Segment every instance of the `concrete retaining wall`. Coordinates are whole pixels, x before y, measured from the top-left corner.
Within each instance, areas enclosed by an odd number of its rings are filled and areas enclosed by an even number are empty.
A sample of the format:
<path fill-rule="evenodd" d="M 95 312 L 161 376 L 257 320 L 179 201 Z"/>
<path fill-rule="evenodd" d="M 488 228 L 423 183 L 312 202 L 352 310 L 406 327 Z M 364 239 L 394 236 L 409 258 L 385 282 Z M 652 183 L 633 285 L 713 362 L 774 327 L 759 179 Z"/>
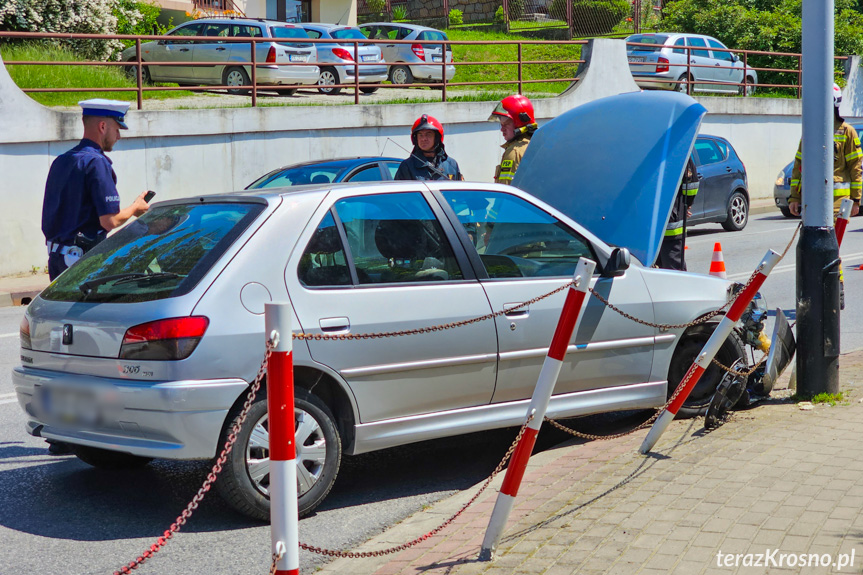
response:
<path fill-rule="evenodd" d="M 242 189 L 257 177 L 277 167 L 306 160 L 380 154 L 403 157 L 410 146 L 407 133 L 415 118 L 426 112 L 445 123 L 447 148 L 469 180 L 490 181 L 500 157 L 502 140 L 496 125 L 486 121 L 492 104 L 487 102 L 447 103 L 321 107 L 277 107 L 168 111 L 131 111 L 126 118 L 130 127 L 111 155 L 119 180 L 119 189 L 124 207 L 142 190 L 155 189 L 161 199 Z M 40 230 L 41 209 L 45 180 L 51 161 L 76 143 L 82 132 L 79 113 L 52 110 L 39 105 L 19 90 L 0 64 L 0 258 L 0 276 L 23 272 L 46 263 L 44 240 Z M 800 101 L 794 100 L 755 99 L 699 97 L 709 111 L 702 132 L 728 137 L 747 165 L 753 197 L 769 196 L 776 173 L 793 157 L 800 135 Z M 578 105 L 600 97 L 638 90 L 630 75 L 622 40 L 594 40 L 582 51 L 589 64 L 582 66 L 578 82 L 559 97 L 534 101 L 540 124 Z M 612 155 L 626 151 L 625 135 L 619 149 L 608 152 Z"/>

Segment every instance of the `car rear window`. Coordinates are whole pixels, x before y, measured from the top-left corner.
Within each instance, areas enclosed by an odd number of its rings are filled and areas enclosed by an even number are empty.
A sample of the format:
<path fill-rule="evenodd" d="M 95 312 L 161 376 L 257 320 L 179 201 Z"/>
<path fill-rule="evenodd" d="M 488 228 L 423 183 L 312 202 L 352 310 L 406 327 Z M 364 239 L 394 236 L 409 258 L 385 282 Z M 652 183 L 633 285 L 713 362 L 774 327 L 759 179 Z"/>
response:
<path fill-rule="evenodd" d="M 41 297 L 51 301 L 134 303 L 177 297 L 188 293 L 266 206 L 262 203 L 238 203 L 202 203 L 155 206 L 140 218 L 127 225 L 94 248 L 41 293 Z"/>
<path fill-rule="evenodd" d="M 344 166 L 308 166 L 282 170 L 277 170 L 262 177 L 249 185 L 246 189 L 270 188 L 275 187 L 293 186 L 310 184 L 329 183 L 340 181 L 340 176 L 349 168 Z"/>
<path fill-rule="evenodd" d="M 309 36 L 305 29 L 297 27 L 277 26 L 270 26 L 270 33 L 273 38 L 282 39 L 308 39 Z M 312 45 L 311 43 L 280 42 L 278 43 L 286 46 L 303 47 L 308 47 Z"/>
<path fill-rule="evenodd" d="M 634 35 L 626 38 L 627 46 L 627 50 L 638 52 L 655 52 L 661 50 L 668 38 L 668 35 Z"/>

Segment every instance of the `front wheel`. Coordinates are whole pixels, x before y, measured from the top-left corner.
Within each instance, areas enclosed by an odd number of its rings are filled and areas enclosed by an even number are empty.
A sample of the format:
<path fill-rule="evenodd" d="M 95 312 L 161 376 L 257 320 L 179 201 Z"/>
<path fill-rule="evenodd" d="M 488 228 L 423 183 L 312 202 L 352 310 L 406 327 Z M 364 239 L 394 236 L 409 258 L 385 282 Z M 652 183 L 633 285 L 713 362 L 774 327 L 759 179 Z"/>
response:
<path fill-rule="evenodd" d="M 687 94 L 687 90 L 692 91 L 691 85 L 692 77 L 686 74 L 682 74 L 679 79 L 678 77 L 678 82 L 676 86 L 676 91 L 681 92 L 679 93 Z"/>
<path fill-rule="evenodd" d="M 717 324 L 698 325 L 685 332 L 674 353 L 669 367 L 668 382 L 668 397 L 670 397 L 702 350 L 705 344 L 715 329 Z M 677 418 L 694 417 L 705 413 L 715 392 L 725 373 L 712 362 L 698 382 L 678 412 Z M 721 346 L 714 358 L 725 366 L 732 366 L 739 358 L 746 364 L 746 354 L 744 344 L 736 333 L 732 332 Z"/>
<path fill-rule="evenodd" d="M 137 64 L 131 64 L 133 65 L 126 66 L 125 69 L 128 78 L 133 81 L 137 82 Z M 145 85 L 153 83 L 150 76 L 149 70 L 147 66 L 142 66 L 141 71 L 142 84 Z"/>
<path fill-rule="evenodd" d="M 793 215 L 788 207 L 779 207 L 779 209 L 783 216 L 787 218 L 793 218 L 798 217 Z"/>
<path fill-rule="evenodd" d="M 738 87 L 738 95 L 752 96 L 755 92 L 756 88 L 755 85 L 755 81 L 753 77 L 747 75 L 746 80 L 745 92 L 744 90 L 744 86 L 742 85 Z"/>
<path fill-rule="evenodd" d="M 302 389 L 296 389 L 294 410 L 297 460 L 297 484 L 299 515 L 304 516 L 312 512 L 324 499 L 334 484 L 339 469 L 341 457 L 341 444 L 334 417 L 328 407 L 316 396 Z M 270 514 L 269 490 L 270 484 L 270 469 L 269 428 L 266 397 L 260 397 L 253 403 L 217 483 L 220 493 L 227 503 L 241 513 L 260 520 L 269 520 Z M 239 414 L 227 420 L 219 445 L 223 446 Z"/>
<path fill-rule="evenodd" d="M 745 195 L 741 191 L 736 191 L 730 198 L 727 209 L 727 218 L 722 224 L 723 228 L 728 231 L 740 231 L 745 227 L 748 221 L 748 201 Z"/>
<path fill-rule="evenodd" d="M 229 94 L 237 95 L 241 95 L 249 93 L 249 90 L 238 89 L 233 87 L 247 86 L 251 83 L 247 74 L 243 68 L 233 67 L 226 70 L 224 78 L 224 84 L 231 87 L 227 90 Z"/>
<path fill-rule="evenodd" d="M 319 87 L 318 90 L 321 94 L 330 95 L 337 95 L 342 92 L 342 88 L 332 87 L 332 85 L 340 83 L 339 81 L 338 74 L 335 68 L 327 67 L 321 69 L 319 78 L 317 83 Z"/>
<path fill-rule="evenodd" d="M 362 87 L 361 86 L 360 91 L 365 94 L 371 94 L 377 92 L 379 88 L 375 87 Z"/>

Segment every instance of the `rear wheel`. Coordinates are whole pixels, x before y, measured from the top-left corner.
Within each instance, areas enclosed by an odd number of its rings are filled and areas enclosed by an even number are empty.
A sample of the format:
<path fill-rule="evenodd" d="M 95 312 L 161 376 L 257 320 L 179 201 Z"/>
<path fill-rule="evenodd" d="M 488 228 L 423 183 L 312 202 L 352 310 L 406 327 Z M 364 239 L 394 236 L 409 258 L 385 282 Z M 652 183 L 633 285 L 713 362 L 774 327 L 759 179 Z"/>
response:
<path fill-rule="evenodd" d="M 403 85 L 411 84 L 414 82 L 414 78 L 410 70 L 407 66 L 399 65 L 392 68 L 390 72 L 390 80 L 392 84 Z"/>
<path fill-rule="evenodd" d="M 668 382 L 668 398 L 673 393 L 701 351 L 718 324 L 694 326 L 685 332 L 676 349 L 669 367 Z M 703 374 L 683 405 L 678 412 L 677 418 L 687 418 L 704 414 L 719 384 L 722 380 L 724 373 L 718 366 L 712 363 Z M 739 358 L 746 362 L 746 354 L 744 344 L 736 333 L 732 332 L 722 345 L 716 356 L 716 360 L 726 366 L 732 366 Z"/>
<path fill-rule="evenodd" d="M 692 91 L 691 85 L 692 77 L 686 74 L 682 74 L 679 79 L 678 77 L 678 82 L 676 86 L 676 91 L 685 94 L 687 93 L 687 89 L 689 86 L 689 90 Z"/>
<path fill-rule="evenodd" d="M 722 224 L 723 228 L 728 231 L 740 231 L 745 227 L 748 221 L 748 201 L 745 195 L 740 191 L 736 191 L 732 195 L 728 203 L 726 220 Z"/>
<path fill-rule="evenodd" d="M 360 91 L 365 94 L 371 94 L 377 92 L 379 88 L 375 87 L 362 87 L 361 86 Z"/>
<path fill-rule="evenodd" d="M 342 88 L 335 88 L 330 86 L 340 83 L 339 82 L 338 74 L 334 67 L 326 67 L 321 69 L 318 81 L 318 89 L 320 93 L 328 95 L 336 95 L 342 92 Z"/>
<path fill-rule="evenodd" d="M 227 68 L 224 77 L 224 85 L 232 87 L 228 89 L 228 94 L 241 95 L 249 93 L 249 90 L 245 89 L 237 89 L 233 87 L 247 86 L 251 83 L 247 74 L 243 68 L 237 67 Z"/>
<path fill-rule="evenodd" d="M 125 469 L 133 469 L 142 467 L 148 464 L 153 459 L 133 455 L 126 453 L 111 451 L 93 447 L 76 445 L 71 445 L 72 452 L 82 461 L 94 467 L 102 469 L 112 469 L 116 470 Z"/>
<path fill-rule="evenodd" d="M 331 411 L 319 398 L 303 389 L 295 389 L 295 424 L 297 459 L 298 504 L 300 517 L 309 514 L 322 502 L 334 484 L 339 469 L 341 457 L 341 444 Z M 235 445 L 227 460 L 217 485 L 222 496 L 230 505 L 243 514 L 265 521 L 270 517 L 269 489 L 270 485 L 270 469 L 269 428 L 266 398 L 264 394 L 253 404 L 237 438 Z M 219 445 L 222 446 L 239 414 L 227 420 Z"/>

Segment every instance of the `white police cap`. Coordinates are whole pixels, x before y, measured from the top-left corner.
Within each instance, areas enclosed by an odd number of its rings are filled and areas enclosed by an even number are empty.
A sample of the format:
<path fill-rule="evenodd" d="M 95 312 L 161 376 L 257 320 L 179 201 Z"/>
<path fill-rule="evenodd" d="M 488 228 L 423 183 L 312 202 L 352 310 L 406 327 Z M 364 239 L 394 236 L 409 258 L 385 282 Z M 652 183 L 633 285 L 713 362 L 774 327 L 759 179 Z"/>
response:
<path fill-rule="evenodd" d="M 78 102 L 84 116 L 89 116 L 110 117 L 116 120 L 122 129 L 129 129 L 125 122 L 125 115 L 130 106 L 129 102 L 104 99 L 97 98 Z"/>

